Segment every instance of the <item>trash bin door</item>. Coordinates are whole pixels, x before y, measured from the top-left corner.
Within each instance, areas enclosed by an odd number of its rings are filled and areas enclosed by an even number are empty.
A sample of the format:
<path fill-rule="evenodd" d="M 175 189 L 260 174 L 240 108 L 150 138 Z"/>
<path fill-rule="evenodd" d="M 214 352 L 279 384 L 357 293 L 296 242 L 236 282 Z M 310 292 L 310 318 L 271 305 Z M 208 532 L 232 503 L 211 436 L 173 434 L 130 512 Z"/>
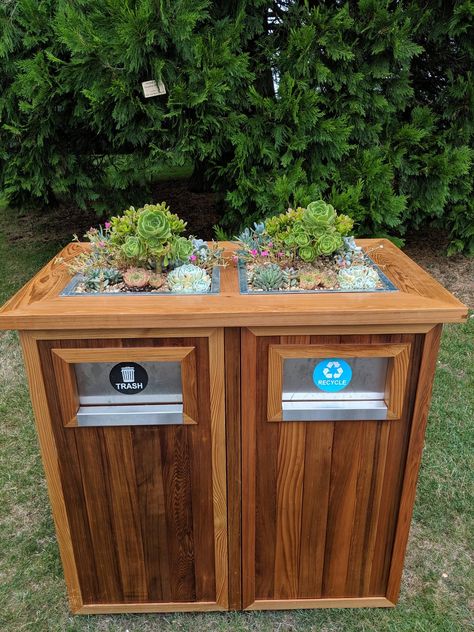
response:
<path fill-rule="evenodd" d="M 204 330 L 195 336 L 160 337 L 82 340 L 39 340 L 38 346 L 59 466 L 61 491 L 67 515 L 56 527 L 70 534 L 70 540 L 62 551 L 64 564 L 69 570 L 68 588 L 76 603 L 79 594 L 79 612 L 203 610 L 225 609 L 227 602 L 226 512 L 223 366 L 223 337 L 220 330 Z"/>
<path fill-rule="evenodd" d="M 403 479 L 422 337 L 413 334 L 341 336 L 269 335 L 256 329 L 243 331 L 242 341 L 243 569 L 244 607 L 253 609 L 331 606 L 391 605 L 386 598 L 389 573 Z"/>

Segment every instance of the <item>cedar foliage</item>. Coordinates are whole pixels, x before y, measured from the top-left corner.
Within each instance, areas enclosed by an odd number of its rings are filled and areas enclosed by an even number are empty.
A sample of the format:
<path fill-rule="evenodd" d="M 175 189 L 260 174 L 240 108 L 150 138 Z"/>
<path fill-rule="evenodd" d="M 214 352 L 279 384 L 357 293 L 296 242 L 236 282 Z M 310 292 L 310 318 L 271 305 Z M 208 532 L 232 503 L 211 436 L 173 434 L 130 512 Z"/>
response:
<path fill-rule="evenodd" d="M 162 168 L 194 163 L 195 177 L 226 197 L 225 225 L 235 227 L 322 196 L 342 212 L 353 216 L 362 235 L 399 234 L 433 221 L 451 230 L 451 251 L 474 251 L 473 153 L 474 57 L 474 5 L 472 0 L 391 1 L 387 0 L 278 0 L 102 0 L 5 0 L 0 7 L 0 186 L 12 204 L 49 204 L 58 199 L 70 199 L 82 206 L 95 205 L 98 210 L 118 210 L 122 204 L 149 202 L 148 188 Z M 142 96 L 141 81 L 163 79 L 168 94 L 148 99 Z"/>

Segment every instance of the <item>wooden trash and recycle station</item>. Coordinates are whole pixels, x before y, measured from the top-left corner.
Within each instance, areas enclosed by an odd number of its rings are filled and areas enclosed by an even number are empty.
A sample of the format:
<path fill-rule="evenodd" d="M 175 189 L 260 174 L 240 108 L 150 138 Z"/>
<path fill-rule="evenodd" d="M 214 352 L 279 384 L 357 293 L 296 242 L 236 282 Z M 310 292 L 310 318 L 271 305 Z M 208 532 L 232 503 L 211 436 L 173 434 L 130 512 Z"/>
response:
<path fill-rule="evenodd" d="M 63 263 L 52 260 L 0 310 L 0 329 L 19 329 L 45 472 L 71 610 L 80 614 L 331 607 L 390 607 L 397 603 L 421 457 L 442 324 L 465 321 L 468 309 L 387 240 L 359 240 L 396 289 L 389 292 L 251 295 L 241 292 L 236 266 L 221 268 L 218 291 L 209 295 L 169 296 L 63 296 L 62 292 L 70 280 Z M 66 262 L 81 252 L 83 246 L 74 242 L 60 253 Z"/>

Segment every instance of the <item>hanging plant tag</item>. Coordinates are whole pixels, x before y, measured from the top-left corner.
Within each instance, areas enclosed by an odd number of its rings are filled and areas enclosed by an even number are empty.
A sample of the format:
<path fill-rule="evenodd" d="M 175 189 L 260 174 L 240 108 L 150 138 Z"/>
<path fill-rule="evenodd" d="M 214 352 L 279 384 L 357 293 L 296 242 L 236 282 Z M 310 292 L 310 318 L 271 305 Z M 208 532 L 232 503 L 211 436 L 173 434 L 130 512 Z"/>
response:
<path fill-rule="evenodd" d="M 166 94 L 166 89 L 164 84 L 161 80 L 159 81 L 151 80 L 149 81 L 142 82 L 143 91 L 145 98 L 148 98 L 161 95 Z"/>

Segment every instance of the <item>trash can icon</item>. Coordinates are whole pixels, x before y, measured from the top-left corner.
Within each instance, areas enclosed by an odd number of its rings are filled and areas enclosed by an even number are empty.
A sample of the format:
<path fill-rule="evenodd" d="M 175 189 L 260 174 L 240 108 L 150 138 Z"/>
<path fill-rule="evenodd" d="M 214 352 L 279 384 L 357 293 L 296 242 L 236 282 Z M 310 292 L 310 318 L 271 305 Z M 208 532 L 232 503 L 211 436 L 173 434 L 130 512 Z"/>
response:
<path fill-rule="evenodd" d="M 121 367 L 122 378 L 123 378 L 124 383 L 133 383 L 135 380 L 135 367 L 131 366 L 124 366 L 126 367 Z"/>

